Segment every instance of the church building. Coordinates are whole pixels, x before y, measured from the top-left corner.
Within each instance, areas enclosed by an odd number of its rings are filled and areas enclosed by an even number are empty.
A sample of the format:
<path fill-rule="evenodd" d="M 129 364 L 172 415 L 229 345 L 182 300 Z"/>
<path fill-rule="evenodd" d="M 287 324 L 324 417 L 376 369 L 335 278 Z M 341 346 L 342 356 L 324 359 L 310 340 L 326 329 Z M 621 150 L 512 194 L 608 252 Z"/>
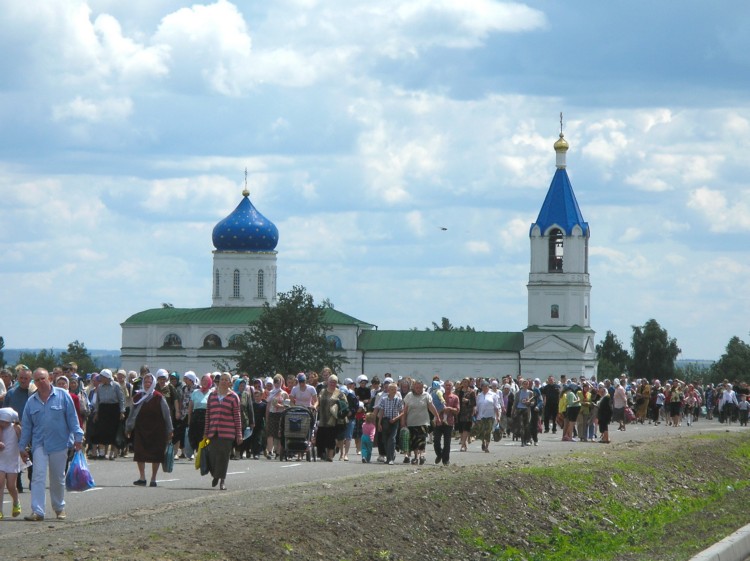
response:
<path fill-rule="evenodd" d="M 341 376 L 353 378 L 360 374 L 381 376 L 385 373 L 429 380 L 436 374 L 443 378 L 517 376 L 545 378 L 549 375 L 575 377 L 596 375 L 595 334 L 590 325 L 590 286 L 588 266 L 590 228 L 582 215 L 566 170 L 566 156 L 569 146 L 562 133 L 554 145 L 557 168 L 536 221 L 530 227 L 530 268 L 528 286 L 528 326 L 521 332 L 492 331 L 488 332 L 385 330 L 334 309 L 327 309 L 325 319 L 331 328 L 327 338 L 349 362 L 342 367 Z M 136 313 L 122 323 L 122 368 L 137 370 L 143 364 L 180 372 L 192 370 L 199 374 L 216 370 L 217 361 L 232 363 L 234 339 L 259 317 L 265 303 L 275 305 L 277 289 L 277 247 L 279 236 L 278 228 L 254 207 L 246 189 L 237 208 L 213 228 L 212 306 L 204 308 L 155 308 Z M 295 283 L 304 284 L 304 279 L 295 279 Z"/>

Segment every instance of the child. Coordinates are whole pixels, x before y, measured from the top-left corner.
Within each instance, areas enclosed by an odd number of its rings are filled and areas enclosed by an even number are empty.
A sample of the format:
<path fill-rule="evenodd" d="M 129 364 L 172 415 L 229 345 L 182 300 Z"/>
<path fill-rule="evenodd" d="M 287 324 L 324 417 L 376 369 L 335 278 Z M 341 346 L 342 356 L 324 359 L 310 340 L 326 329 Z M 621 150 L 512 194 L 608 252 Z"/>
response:
<path fill-rule="evenodd" d="M 748 426 L 748 419 L 750 411 L 750 402 L 747 401 L 747 397 L 744 393 L 740 397 L 740 401 L 738 405 L 739 412 L 740 426 Z"/>
<path fill-rule="evenodd" d="M 368 412 L 365 416 L 365 420 L 362 426 L 361 448 L 362 460 L 363 463 L 370 463 L 375 435 L 376 429 L 376 412 Z"/>
<path fill-rule="evenodd" d="M 10 407 L 0 408 L 0 520 L 3 519 L 2 507 L 4 491 L 6 484 L 13 501 L 12 516 L 17 517 L 22 513 L 17 488 L 17 477 L 20 470 L 20 461 L 18 441 L 21 431 L 17 413 Z"/>
<path fill-rule="evenodd" d="M 355 415 L 355 426 L 353 435 L 355 442 L 356 452 L 357 456 L 361 454 L 361 446 L 362 426 L 365 420 L 366 416 L 365 404 L 361 401 L 359 401 L 357 411 Z"/>

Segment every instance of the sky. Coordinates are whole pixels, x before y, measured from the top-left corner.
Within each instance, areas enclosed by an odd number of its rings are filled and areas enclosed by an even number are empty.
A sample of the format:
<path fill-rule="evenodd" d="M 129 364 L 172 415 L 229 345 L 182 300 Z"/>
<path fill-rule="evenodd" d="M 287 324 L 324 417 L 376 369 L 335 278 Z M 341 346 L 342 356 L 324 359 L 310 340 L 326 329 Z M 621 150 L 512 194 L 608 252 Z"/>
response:
<path fill-rule="evenodd" d="M 327 298 L 339 310 L 384 329 L 424 328 L 446 316 L 453 323 L 490 331 L 520 331 L 526 327 L 530 224 L 536 219 L 555 169 L 554 145 L 563 112 L 568 172 L 584 218 L 590 224 L 591 319 L 598 343 L 610 329 L 629 350 L 633 327 L 654 318 L 676 339 L 683 359 L 718 359 L 733 335 L 748 340 L 747 240 L 750 229 L 750 10 L 749 2 L 556 1 L 504 2 L 493 0 L 291 0 L 189 3 L 173 0 L 32 0 L 0 3 L 0 183 L 0 332 L 7 348 L 60 348 L 77 339 L 91 349 L 119 349 L 122 322 L 136 312 L 170 303 L 177 307 L 211 306 L 212 228 L 239 204 L 247 170 L 252 203 L 279 228 L 278 291 L 304 285 L 318 303 Z"/>

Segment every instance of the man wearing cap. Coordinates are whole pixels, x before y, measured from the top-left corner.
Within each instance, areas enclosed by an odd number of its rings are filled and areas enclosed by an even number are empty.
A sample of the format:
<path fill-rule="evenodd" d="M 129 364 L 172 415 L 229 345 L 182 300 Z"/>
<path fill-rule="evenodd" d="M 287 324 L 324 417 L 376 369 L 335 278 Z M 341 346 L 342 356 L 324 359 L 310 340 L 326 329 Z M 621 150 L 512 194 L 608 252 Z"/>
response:
<path fill-rule="evenodd" d="M 50 475 L 49 487 L 52 505 L 58 519 L 65 519 L 65 471 L 69 442 L 73 438 L 75 450 L 80 451 L 82 446 L 83 432 L 80 427 L 72 398 L 65 389 L 52 387 L 48 371 L 39 367 L 32 375 L 37 391 L 28 400 L 22 418 L 22 429 L 19 445 L 21 459 L 26 463 L 29 459 L 29 447 L 33 446 L 33 453 L 35 468 L 32 481 L 31 498 L 31 514 L 24 518 L 29 521 L 43 521 L 45 514 L 45 479 L 48 470 Z"/>
<path fill-rule="evenodd" d="M 307 408 L 313 410 L 317 409 L 318 401 L 318 396 L 315 388 L 307 384 L 307 378 L 306 374 L 301 372 L 297 376 L 297 384 L 292 389 L 290 393 L 290 400 L 292 405 Z"/>

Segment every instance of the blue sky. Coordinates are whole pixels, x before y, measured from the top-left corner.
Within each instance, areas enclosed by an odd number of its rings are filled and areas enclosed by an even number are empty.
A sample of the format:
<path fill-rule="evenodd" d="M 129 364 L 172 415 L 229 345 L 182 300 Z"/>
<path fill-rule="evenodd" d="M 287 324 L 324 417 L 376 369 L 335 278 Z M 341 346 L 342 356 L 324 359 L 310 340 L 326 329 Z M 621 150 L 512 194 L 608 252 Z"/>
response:
<path fill-rule="evenodd" d="M 629 346 L 632 328 L 654 317 L 677 340 L 685 358 L 718 359 L 731 336 L 748 337 L 747 261 L 744 240 L 750 230 L 750 100 L 750 6 L 745 2 L 499 2 L 491 0 L 383 0 L 379 2 L 298 0 L 198 3 L 161 0 L 69 0 L 62 2 L 31 1 L 0 4 L 0 51 L 0 99 L 0 333 L 8 347 L 61 347 L 78 338 L 90 348 L 120 348 L 120 323 L 135 312 L 169 302 L 180 308 L 211 305 L 211 229 L 239 203 L 247 166 L 252 202 L 280 228 L 278 290 L 304 284 L 318 301 L 328 297 L 338 309 L 385 329 L 423 328 L 443 317 L 484 330 L 519 331 L 526 326 L 530 223 L 534 222 L 553 174 L 559 111 L 565 114 L 569 172 L 583 215 L 591 227 L 592 324 L 600 341 L 609 329 Z"/>

